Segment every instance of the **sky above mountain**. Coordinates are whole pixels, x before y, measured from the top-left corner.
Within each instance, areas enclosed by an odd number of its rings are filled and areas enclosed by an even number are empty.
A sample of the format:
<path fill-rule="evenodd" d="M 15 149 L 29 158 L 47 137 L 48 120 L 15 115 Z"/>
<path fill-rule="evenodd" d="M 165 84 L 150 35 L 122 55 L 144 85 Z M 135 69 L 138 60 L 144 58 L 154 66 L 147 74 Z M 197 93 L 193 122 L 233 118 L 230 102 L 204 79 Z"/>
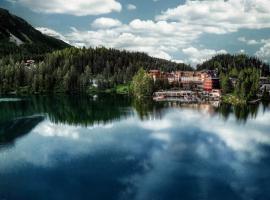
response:
<path fill-rule="evenodd" d="M 148 53 L 149 55 L 179 62 L 185 62 L 194 65 L 203 61 L 218 53 L 230 53 L 234 54 L 245 53 L 252 56 L 256 56 L 267 62 L 270 62 L 270 0 L 64 0 L 0 0 L 0 7 L 6 8 L 12 13 L 25 19 L 41 32 L 61 39 L 68 42 L 73 45 L 80 47 L 84 46 L 89 47 L 102 46 L 133 51 L 140 51 Z"/>

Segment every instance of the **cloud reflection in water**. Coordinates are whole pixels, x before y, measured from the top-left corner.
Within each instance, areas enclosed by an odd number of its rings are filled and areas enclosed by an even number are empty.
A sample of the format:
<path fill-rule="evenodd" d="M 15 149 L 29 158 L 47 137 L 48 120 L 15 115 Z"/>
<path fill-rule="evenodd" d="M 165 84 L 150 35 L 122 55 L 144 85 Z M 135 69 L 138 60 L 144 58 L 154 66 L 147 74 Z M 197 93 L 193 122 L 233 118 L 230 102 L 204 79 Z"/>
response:
<path fill-rule="evenodd" d="M 267 189 L 270 185 L 270 180 L 264 177 L 269 177 L 270 157 L 270 141 L 269 126 L 270 112 L 259 112 L 256 118 L 250 119 L 246 124 L 239 124 L 232 114 L 225 122 L 219 115 L 213 115 L 188 109 L 167 109 L 162 117 L 158 119 L 154 117 L 147 120 L 141 121 L 139 117 L 133 115 L 128 118 L 102 125 L 95 125 L 87 127 L 55 124 L 49 120 L 42 121 L 30 134 L 18 141 L 15 147 L 7 152 L 0 152 L 0 174 L 6 184 L 1 185 L 5 190 L 14 189 L 10 178 L 21 180 L 15 188 L 22 197 L 30 197 L 26 188 L 33 188 L 32 197 L 38 198 L 45 191 L 57 191 L 56 193 L 48 194 L 47 199 L 58 199 L 58 195 L 75 199 L 82 199 L 82 193 L 86 198 L 99 199 L 134 199 L 138 200 L 161 199 L 270 199 Z M 41 182 L 43 189 L 35 185 L 35 177 L 43 177 Z M 21 174 L 29 174 L 28 180 L 23 179 Z M 23 183 L 27 186 L 22 189 Z"/>

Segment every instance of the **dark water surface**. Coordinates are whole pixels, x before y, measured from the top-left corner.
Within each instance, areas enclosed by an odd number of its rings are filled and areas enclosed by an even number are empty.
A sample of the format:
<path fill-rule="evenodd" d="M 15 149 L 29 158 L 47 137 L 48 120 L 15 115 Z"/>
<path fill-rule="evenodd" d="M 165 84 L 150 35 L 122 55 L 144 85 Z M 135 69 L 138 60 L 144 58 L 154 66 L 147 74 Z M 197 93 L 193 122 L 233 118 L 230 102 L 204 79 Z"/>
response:
<path fill-rule="evenodd" d="M 218 108 L 207 105 L 193 105 L 185 106 L 173 103 L 158 104 L 151 102 L 135 102 L 126 97 L 112 96 L 100 96 L 96 98 L 73 96 L 58 96 L 53 97 L 41 96 L 11 99 L 0 97 L 0 200 L 78 200 L 82 199 L 101 200 L 208 200 L 270 200 L 270 107 L 266 105 L 242 107 L 233 107 L 224 104 Z"/>

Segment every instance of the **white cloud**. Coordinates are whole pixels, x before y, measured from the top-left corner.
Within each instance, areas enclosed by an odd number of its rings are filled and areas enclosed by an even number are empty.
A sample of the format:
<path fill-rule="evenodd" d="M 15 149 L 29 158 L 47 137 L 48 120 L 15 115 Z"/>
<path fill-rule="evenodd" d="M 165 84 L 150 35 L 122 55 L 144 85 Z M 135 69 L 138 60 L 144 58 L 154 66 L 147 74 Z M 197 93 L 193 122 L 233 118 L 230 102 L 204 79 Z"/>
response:
<path fill-rule="evenodd" d="M 242 28 L 254 29 L 269 28 L 270 26 L 270 0 L 240 0 L 236 1 L 232 0 L 223 1 L 225 0 L 207 1 L 195 1 L 187 0 L 186 3 L 175 8 L 169 9 L 160 15 L 155 18 L 158 20 L 168 20 L 180 22 L 184 25 L 190 24 L 193 27 L 199 27 L 201 31 L 209 33 L 214 33 L 219 34 L 223 33 L 234 32 Z"/>
<path fill-rule="evenodd" d="M 81 31 L 74 29 L 68 36 L 69 40 L 76 44 L 81 44 L 78 46 L 103 46 L 120 49 L 124 49 L 132 51 L 136 51 L 145 52 L 152 56 L 165 59 L 179 61 L 175 58 L 171 54 L 183 51 L 184 54 L 189 57 L 185 61 L 191 64 L 196 64 L 207 59 L 216 54 L 227 52 L 224 50 L 217 51 L 209 49 L 205 49 L 199 50 L 189 46 L 199 37 L 200 32 L 189 27 L 184 27 L 175 22 L 160 21 L 144 20 L 136 19 L 127 24 L 122 24 L 119 22 L 109 18 L 99 18 L 93 22 L 92 26 L 99 27 L 97 30 Z M 117 26 L 110 27 L 111 24 L 117 24 Z M 110 24 L 106 22 L 111 21 Z"/>
<path fill-rule="evenodd" d="M 238 53 L 243 54 L 245 54 L 245 50 L 244 49 L 240 49 L 238 52 Z"/>
<path fill-rule="evenodd" d="M 109 23 L 106 22 L 112 20 L 96 19 L 91 26 L 100 27 L 95 30 L 81 31 L 74 29 L 66 36 L 73 44 L 77 43 L 82 44 L 85 46 L 103 46 L 121 49 L 126 49 L 132 51 L 138 51 L 145 52 L 153 56 L 166 59 L 172 59 L 171 54 L 173 52 L 181 51 L 178 49 L 186 45 L 193 40 L 194 40 L 194 36 L 185 33 L 180 31 L 180 27 L 178 27 L 173 24 L 168 23 L 164 21 L 156 22 L 149 20 L 145 21 L 137 19 L 132 21 L 128 24 L 120 24 L 120 22 L 111 21 L 113 22 Z M 110 24 L 115 24 L 119 26 L 109 27 Z M 181 37 L 181 40 L 176 39 Z"/>
<path fill-rule="evenodd" d="M 69 42 L 65 37 L 65 36 L 58 32 L 52 29 L 44 27 L 37 27 L 36 29 L 42 33 L 49 36 L 59 39 L 67 43 L 69 43 Z"/>
<path fill-rule="evenodd" d="M 129 29 L 129 27 L 124 25 L 125 26 L 117 28 L 111 29 L 99 29 L 95 31 L 84 31 L 74 30 L 66 37 L 71 41 L 73 41 L 73 44 L 80 44 L 80 46 L 87 46 L 85 47 L 94 46 L 105 46 L 110 48 L 125 49 L 130 51 L 134 51 L 145 52 L 153 56 L 166 59 L 171 59 L 171 56 L 160 47 L 159 46 L 159 40 L 158 38 L 147 36 L 149 37 L 140 36 L 128 31 L 121 31 L 125 29 Z"/>
<path fill-rule="evenodd" d="M 46 13 L 65 14 L 69 14 L 77 16 L 93 15 L 97 15 L 109 13 L 115 11 L 119 12 L 122 8 L 121 4 L 115 0 L 71 0 L 67 1 L 59 0 L 52 0 L 48 1 L 40 0 L 17 0 L 16 2 L 20 3 L 22 5 L 26 6 L 32 10 L 36 12 Z"/>
<path fill-rule="evenodd" d="M 147 121 L 143 122 L 142 120 L 139 125 L 143 128 L 149 130 L 155 131 L 159 131 L 170 128 L 172 125 L 170 121 L 163 119 L 165 120 L 155 120 Z"/>
<path fill-rule="evenodd" d="M 249 40 L 244 37 L 239 37 L 238 39 L 239 41 L 247 44 L 248 45 L 254 45 L 261 44 L 261 41 L 259 41 L 252 39 Z"/>
<path fill-rule="evenodd" d="M 270 39 L 268 40 L 263 40 L 264 44 L 256 53 L 255 55 L 260 58 L 264 60 L 265 61 L 270 61 Z"/>
<path fill-rule="evenodd" d="M 259 49 L 255 54 L 255 56 L 259 57 L 261 59 L 266 62 L 270 61 L 270 39 L 260 39 L 262 40 L 247 39 L 244 37 L 240 37 L 239 36 L 238 41 L 248 44 L 246 45 L 262 45 Z M 242 49 L 241 51 L 240 49 L 240 53 L 244 53 L 246 51 Z"/>
<path fill-rule="evenodd" d="M 79 139 L 79 129 L 77 128 L 62 124 L 58 124 L 57 127 L 55 124 L 49 123 L 42 123 L 42 124 L 38 126 L 33 130 L 36 132 L 45 137 L 62 137 L 72 139 Z"/>
<path fill-rule="evenodd" d="M 185 63 L 185 61 L 181 59 L 175 59 L 171 61 L 174 61 L 172 62 L 181 63 Z"/>
<path fill-rule="evenodd" d="M 225 50 L 220 50 L 218 51 L 210 49 L 198 49 L 194 47 L 188 47 L 190 48 L 183 49 L 183 53 L 188 56 L 188 60 L 186 60 L 190 63 L 195 64 L 201 63 L 214 56 L 218 54 L 223 54 L 228 52 Z"/>
<path fill-rule="evenodd" d="M 92 24 L 93 27 L 96 28 L 109 28 L 121 26 L 122 24 L 119 20 L 111 18 L 107 18 L 104 17 L 100 18 L 99 18 L 95 20 Z"/>
<path fill-rule="evenodd" d="M 128 4 L 127 7 L 128 10 L 136 10 L 137 9 L 136 5 L 132 4 Z"/>

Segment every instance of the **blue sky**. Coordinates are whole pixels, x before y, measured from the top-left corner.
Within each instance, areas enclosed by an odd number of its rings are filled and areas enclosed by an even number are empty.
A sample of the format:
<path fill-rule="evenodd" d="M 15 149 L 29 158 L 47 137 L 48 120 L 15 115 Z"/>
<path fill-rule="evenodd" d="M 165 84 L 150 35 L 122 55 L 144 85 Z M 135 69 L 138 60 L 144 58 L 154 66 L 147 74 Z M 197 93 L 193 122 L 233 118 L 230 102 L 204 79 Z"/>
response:
<path fill-rule="evenodd" d="M 24 18 L 36 28 L 46 34 L 57 37 L 79 47 L 82 46 L 103 46 L 134 51 L 140 51 L 148 53 L 149 55 L 179 62 L 185 62 L 194 65 L 203 61 L 219 53 L 244 53 L 261 58 L 269 63 L 270 57 L 270 0 L 218 0 L 65 0 L 0 0 L 0 7 L 6 8 L 12 13 Z"/>

